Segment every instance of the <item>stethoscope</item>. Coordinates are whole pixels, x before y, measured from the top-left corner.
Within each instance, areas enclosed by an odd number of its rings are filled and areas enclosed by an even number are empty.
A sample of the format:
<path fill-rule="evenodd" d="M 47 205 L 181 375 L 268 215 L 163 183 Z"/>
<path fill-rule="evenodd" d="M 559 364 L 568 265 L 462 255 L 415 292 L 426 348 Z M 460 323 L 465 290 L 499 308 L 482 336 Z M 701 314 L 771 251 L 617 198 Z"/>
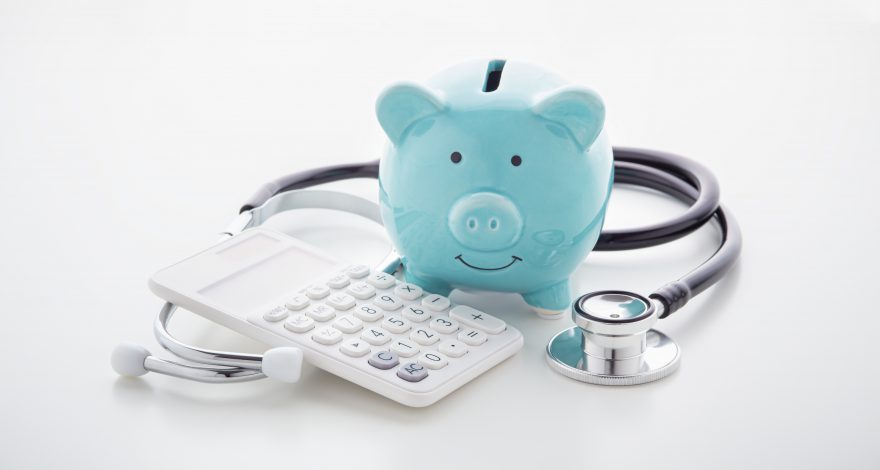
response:
<path fill-rule="evenodd" d="M 634 229 L 602 231 L 594 251 L 619 251 L 660 245 L 688 235 L 713 219 L 721 230 L 720 246 L 709 259 L 679 279 L 668 283 L 646 296 L 627 291 L 599 291 L 582 295 L 572 303 L 571 314 L 575 325 L 562 331 L 551 339 L 546 349 L 547 362 L 555 370 L 570 378 L 589 383 L 608 385 L 627 385 L 644 383 L 660 379 L 675 371 L 680 361 L 680 348 L 671 338 L 652 328 L 659 319 L 666 318 L 723 277 L 735 263 L 741 251 L 741 232 L 734 218 L 720 204 L 719 186 L 714 176 L 703 166 L 687 158 L 663 152 L 626 148 L 614 148 L 614 183 L 650 188 L 690 205 L 685 212 L 667 221 Z M 302 355 L 298 348 L 282 347 L 270 349 L 263 355 L 218 351 L 185 344 L 172 336 L 167 329 L 177 306 L 165 302 L 154 323 L 154 333 L 159 344 L 175 356 L 193 364 L 185 364 L 158 358 L 140 345 L 123 343 L 114 350 L 111 364 L 122 375 L 141 375 L 151 372 L 202 382 L 217 383 L 241 382 L 269 377 L 288 382 L 298 381 Z M 219 242 L 259 225 L 278 213 L 305 208 L 332 209 L 359 215 L 382 224 L 378 206 L 371 201 L 342 192 L 304 189 L 330 182 L 356 178 L 378 178 L 379 161 L 358 164 L 346 164 L 313 169 L 288 175 L 263 185 L 242 207 L 239 214 L 221 234 Z M 392 274 L 401 269 L 400 257 L 393 251 L 375 268 Z"/>

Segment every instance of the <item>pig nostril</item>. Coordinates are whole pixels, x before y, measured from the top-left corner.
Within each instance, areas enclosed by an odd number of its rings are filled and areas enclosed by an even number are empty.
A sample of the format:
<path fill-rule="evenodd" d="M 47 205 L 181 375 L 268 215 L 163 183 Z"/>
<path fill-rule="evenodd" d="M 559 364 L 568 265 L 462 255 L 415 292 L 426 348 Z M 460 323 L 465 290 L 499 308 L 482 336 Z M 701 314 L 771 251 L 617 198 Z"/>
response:
<path fill-rule="evenodd" d="M 491 252 L 504 250 L 516 244 L 523 232 L 523 222 L 522 217 L 516 205 L 509 199 L 499 194 L 487 192 L 478 192 L 464 195 L 454 202 L 447 216 L 447 227 L 455 240 L 464 248 L 484 252 Z"/>

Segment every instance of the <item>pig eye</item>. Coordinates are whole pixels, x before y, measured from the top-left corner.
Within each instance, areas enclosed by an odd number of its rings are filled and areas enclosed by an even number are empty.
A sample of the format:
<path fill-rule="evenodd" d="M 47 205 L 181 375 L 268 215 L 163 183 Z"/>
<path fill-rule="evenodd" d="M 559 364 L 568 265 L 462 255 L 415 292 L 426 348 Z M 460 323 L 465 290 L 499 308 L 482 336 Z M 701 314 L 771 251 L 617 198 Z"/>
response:
<path fill-rule="evenodd" d="M 456 151 L 452 153 L 450 158 L 453 163 L 457 164 L 462 160 L 462 156 L 460 152 Z"/>
<path fill-rule="evenodd" d="M 522 161 L 522 158 L 518 155 L 514 155 L 511 159 L 511 161 L 512 165 L 517 167 L 521 165 Z"/>

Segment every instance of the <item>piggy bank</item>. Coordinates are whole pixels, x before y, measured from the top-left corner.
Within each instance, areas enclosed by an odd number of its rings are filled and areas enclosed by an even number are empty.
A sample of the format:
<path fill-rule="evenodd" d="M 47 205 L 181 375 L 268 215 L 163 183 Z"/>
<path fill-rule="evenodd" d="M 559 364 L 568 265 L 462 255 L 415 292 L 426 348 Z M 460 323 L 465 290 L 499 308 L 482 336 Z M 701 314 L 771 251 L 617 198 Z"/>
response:
<path fill-rule="evenodd" d="M 515 292 L 539 313 L 551 317 L 558 316 L 572 301 L 569 278 L 596 243 L 602 227 L 613 178 L 613 152 L 603 129 L 605 111 L 602 99 L 589 88 L 570 84 L 547 69 L 515 61 L 477 60 L 449 68 L 423 83 L 398 83 L 387 88 L 377 100 L 377 117 L 390 142 L 378 168 L 382 219 L 403 262 L 406 280 L 445 296 L 454 288 Z"/>

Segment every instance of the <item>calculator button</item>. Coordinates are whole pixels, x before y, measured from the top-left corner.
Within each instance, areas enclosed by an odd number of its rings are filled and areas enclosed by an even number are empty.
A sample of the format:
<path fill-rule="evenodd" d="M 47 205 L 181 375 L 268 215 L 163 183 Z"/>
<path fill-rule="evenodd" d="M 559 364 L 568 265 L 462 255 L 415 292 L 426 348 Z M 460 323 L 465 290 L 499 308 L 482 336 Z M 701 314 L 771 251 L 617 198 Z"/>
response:
<path fill-rule="evenodd" d="M 373 286 L 365 282 L 357 282 L 350 285 L 346 290 L 347 293 L 359 299 L 364 300 L 369 298 L 375 295 L 376 290 Z"/>
<path fill-rule="evenodd" d="M 430 294 L 422 299 L 422 305 L 431 310 L 436 311 L 442 311 L 449 307 L 450 302 L 448 298 L 437 294 Z"/>
<path fill-rule="evenodd" d="M 457 358 L 462 356 L 467 353 L 468 349 L 466 345 L 461 342 L 457 341 L 444 341 L 439 344 L 438 350 L 442 353 L 450 357 Z"/>
<path fill-rule="evenodd" d="M 491 334 L 498 334 L 502 332 L 506 329 L 506 323 L 500 319 L 468 306 L 462 305 L 457 305 L 450 310 L 450 316 L 465 325 L 485 331 Z"/>
<path fill-rule="evenodd" d="M 297 294 L 292 297 L 286 301 L 285 305 L 287 309 L 294 311 L 299 311 L 306 307 L 309 303 L 309 298 L 301 294 Z"/>
<path fill-rule="evenodd" d="M 342 333 L 338 330 L 330 326 L 325 326 L 313 333 L 312 338 L 315 341 L 321 344 L 327 345 L 331 345 L 336 343 L 342 340 Z"/>
<path fill-rule="evenodd" d="M 375 353 L 368 359 L 368 363 L 372 366 L 379 369 L 385 370 L 393 368 L 399 364 L 399 358 L 396 353 L 389 351 L 379 351 Z"/>
<path fill-rule="evenodd" d="M 327 305 L 321 304 L 316 304 L 311 307 L 306 311 L 306 315 L 317 321 L 323 322 L 331 320 L 335 317 L 335 310 Z"/>
<path fill-rule="evenodd" d="M 402 307 L 402 302 L 398 299 L 392 296 L 385 294 L 387 295 L 380 295 L 373 299 L 373 304 L 382 309 L 388 311 L 393 311 L 398 309 Z"/>
<path fill-rule="evenodd" d="M 326 302 L 331 306 L 339 310 L 347 310 L 351 308 L 356 304 L 356 300 L 351 296 L 347 294 L 343 293 L 334 293 L 327 298 Z"/>
<path fill-rule="evenodd" d="M 399 317 L 395 316 L 389 316 L 382 322 L 381 326 L 392 333 L 396 334 L 400 334 L 405 332 L 409 330 L 411 326 L 409 322 Z"/>
<path fill-rule="evenodd" d="M 436 331 L 442 334 L 449 334 L 454 332 L 459 329 L 459 325 L 457 321 L 452 319 L 448 317 L 442 316 L 444 317 L 436 317 L 430 321 L 430 327 Z"/>
<path fill-rule="evenodd" d="M 402 379 L 411 382 L 419 382 L 428 376 L 428 373 L 424 366 L 414 362 L 410 362 L 402 365 L 397 372 L 397 376 Z"/>
<path fill-rule="evenodd" d="M 410 335 L 410 339 L 414 341 L 419 344 L 427 346 L 435 343 L 441 338 L 437 332 L 426 327 L 414 329 Z"/>
<path fill-rule="evenodd" d="M 394 340 L 390 346 L 390 349 L 395 352 L 401 357 L 410 357 L 418 353 L 419 351 L 418 345 L 411 341 L 403 338 L 399 338 Z"/>
<path fill-rule="evenodd" d="M 381 289 L 385 289 L 393 286 L 396 282 L 395 278 L 391 275 L 383 272 L 378 272 L 369 275 L 366 280 L 369 283 L 376 287 Z"/>
<path fill-rule="evenodd" d="M 430 352 L 426 352 L 419 356 L 418 362 L 426 367 L 430 369 L 436 370 L 445 367 L 448 363 L 448 359 L 444 355 L 440 353 Z"/>
<path fill-rule="evenodd" d="M 282 306 L 277 306 L 263 314 L 263 319 L 270 322 L 275 322 L 280 321 L 284 319 L 289 315 L 289 311 L 286 307 Z"/>
<path fill-rule="evenodd" d="M 340 289 L 345 287 L 350 284 L 350 279 L 344 274 L 338 274 L 328 279 L 327 284 L 330 288 L 336 289 Z"/>
<path fill-rule="evenodd" d="M 469 329 L 462 332 L 458 334 L 458 339 L 463 342 L 469 345 L 474 346 L 478 346 L 486 342 L 488 338 L 486 334 L 474 329 Z"/>
<path fill-rule="evenodd" d="M 306 296 L 313 300 L 318 300 L 322 299 L 330 294 L 330 289 L 328 286 L 321 284 L 317 284 L 308 287 L 305 292 Z"/>
<path fill-rule="evenodd" d="M 361 330 L 363 327 L 363 322 L 359 319 L 355 317 L 350 315 L 346 315 L 338 318 L 333 324 L 334 327 L 344 333 L 354 333 Z"/>
<path fill-rule="evenodd" d="M 422 296 L 423 291 L 420 287 L 413 284 L 405 283 L 401 283 L 395 288 L 394 293 L 399 297 L 405 300 L 412 301 Z"/>
<path fill-rule="evenodd" d="M 364 265 L 354 265 L 346 268 L 344 273 L 348 276 L 353 279 L 359 279 L 364 277 L 368 275 L 370 271 L 369 267 Z"/>
<path fill-rule="evenodd" d="M 370 352 L 369 344 L 358 338 L 351 338 L 344 341 L 340 347 L 340 351 L 345 354 L 352 357 L 361 357 Z"/>
<path fill-rule="evenodd" d="M 372 322 L 383 319 L 383 313 L 378 309 L 372 306 L 368 305 L 361 305 L 354 311 L 354 315 L 358 318 L 366 322 Z"/>
<path fill-rule="evenodd" d="M 304 333 L 315 328 L 315 323 L 313 319 L 304 314 L 300 313 L 301 314 L 296 314 L 290 317 L 284 324 L 285 329 L 289 330 L 296 333 Z"/>
<path fill-rule="evenodd" d="M 381 328 L 375 327 L 369 327 L 364 330 L 361 334 L 361 338 L 362 338 L 369 343 L 377 346 L 382 345 L 388 342 L 391 338 L 391 334 L 387 331 Z"/>
<path fill-rule="evenodd" d="M 422 322 L 432 317 L 431 316 L 430 312 L 418 306 L 407 306 L 403 311 L 403 315 L 406 319 L 417 323 Z"/>

